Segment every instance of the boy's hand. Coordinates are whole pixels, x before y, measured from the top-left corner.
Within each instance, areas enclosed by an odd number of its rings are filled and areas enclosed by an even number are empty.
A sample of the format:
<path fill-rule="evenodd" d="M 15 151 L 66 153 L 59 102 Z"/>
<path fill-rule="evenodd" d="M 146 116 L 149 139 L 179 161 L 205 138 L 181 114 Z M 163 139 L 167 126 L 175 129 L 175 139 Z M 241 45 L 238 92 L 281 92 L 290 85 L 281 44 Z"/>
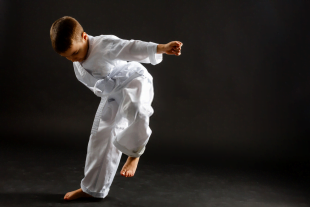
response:
<path fill-rule="evenodd" d="M 184 43 L 182 43 L 178 41 L 174 41 L 170 42 L 166 44 L 159 44 L 157 47 L 157 54 L 165 53 L 170 55 L 174 55 L 178 56 L 181 55 L 181 48 L 183 44 Z"/>

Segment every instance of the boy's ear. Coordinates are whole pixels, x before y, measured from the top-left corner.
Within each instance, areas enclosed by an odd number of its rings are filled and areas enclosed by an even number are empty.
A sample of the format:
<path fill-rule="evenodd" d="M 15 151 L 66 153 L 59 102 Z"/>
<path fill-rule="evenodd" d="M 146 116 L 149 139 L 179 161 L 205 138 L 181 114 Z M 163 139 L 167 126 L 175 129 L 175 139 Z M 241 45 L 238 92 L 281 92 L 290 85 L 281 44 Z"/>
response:
<path fill-rule="evenodd" d="M 87 40 L 87 36 L 86 32 L 83 32 L 82 35 L 82 39 Z"/>

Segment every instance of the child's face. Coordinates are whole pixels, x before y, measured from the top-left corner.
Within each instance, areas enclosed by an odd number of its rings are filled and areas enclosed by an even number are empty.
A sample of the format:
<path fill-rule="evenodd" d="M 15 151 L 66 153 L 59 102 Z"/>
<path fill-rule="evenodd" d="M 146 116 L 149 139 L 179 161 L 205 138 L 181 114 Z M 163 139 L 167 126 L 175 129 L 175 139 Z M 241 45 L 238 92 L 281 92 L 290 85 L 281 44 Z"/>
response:
<path fill-rule="evenodd" d="M 71 46 L 66 52 L 62 53 L 59 54 L 64 57 L 65 57 L 69 60 L 73 62 L 77 61 L 81 62 L 85 60 L 87 55 L 88 49 L 88 37 L 86 33 L 84 31 L 82 35 L 82 40 L 78 42 L 77 41 L 73 41 Z"/>

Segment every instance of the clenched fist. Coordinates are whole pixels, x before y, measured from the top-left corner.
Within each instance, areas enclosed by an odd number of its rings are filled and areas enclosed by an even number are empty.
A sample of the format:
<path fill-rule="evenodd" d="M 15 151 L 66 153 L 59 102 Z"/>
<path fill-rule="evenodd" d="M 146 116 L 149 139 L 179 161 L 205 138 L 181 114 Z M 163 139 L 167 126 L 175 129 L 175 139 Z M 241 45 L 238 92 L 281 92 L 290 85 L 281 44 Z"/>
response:
<path fill-rule="evenodd" d="M 183 44 L 182 42 L 178 41 L 173 41 L 171 42 L 170 42 L 166 44 L 158 44 L 157 49 L 157 54 L 166 53 L 164 54 L 174 55 L 178 56 L 181 55 L 181 48 Z"/>

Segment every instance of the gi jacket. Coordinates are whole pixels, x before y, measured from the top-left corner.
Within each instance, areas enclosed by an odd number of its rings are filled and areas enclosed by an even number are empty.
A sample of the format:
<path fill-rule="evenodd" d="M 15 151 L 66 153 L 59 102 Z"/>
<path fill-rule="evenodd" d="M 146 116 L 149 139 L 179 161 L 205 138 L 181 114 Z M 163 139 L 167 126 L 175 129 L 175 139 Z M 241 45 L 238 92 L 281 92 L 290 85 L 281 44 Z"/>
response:
<path fill-rule="evenodd" d="M 134 61 L 142 63 L 150 63 L 154 65 L 159 64 L 162 60 L 162 54 L 156 54 L 157 50 L 157 44 L 152 42 L 145 42 L 138 40 L 127 40 L 121 39 L 113 35 L 101 35 L 95 37 L 88 35 L 89 39 L 89 46 L 88 53 L 85 60 L 82 62 L 73 62 L 74 69 L 77 79 L 96 94 L 97 96 L 102 97 L 103 91 L 95 87 L 99 80 L 101 83 L 112 71 L 116 69 L 121 70 L 126 67 L 131 67 L 127 61 Z"/>
<path fill-rule="evenodd" d="M 162 54 L 156 54 L 158 44 L 150 42 L 145 42 L 137 40 L 124 40 L 112 35 L 102 35 L 94 37 L 89 35 L 89 49 L 85 61 L 81 62 L 74 62 L 73 64 L 75 73 L 78 80 L 91 90 L 98 96 L 101 97 L 101 101 L 97 110 L 91 133 L 95 135 L 98 129 L 102 110 L 110 94 L 120 90 L 133 79 L 144 74 L 146 70 L 140 63 L 150 63 L 154 65 L 160 63 L 162 60 Z"/>

